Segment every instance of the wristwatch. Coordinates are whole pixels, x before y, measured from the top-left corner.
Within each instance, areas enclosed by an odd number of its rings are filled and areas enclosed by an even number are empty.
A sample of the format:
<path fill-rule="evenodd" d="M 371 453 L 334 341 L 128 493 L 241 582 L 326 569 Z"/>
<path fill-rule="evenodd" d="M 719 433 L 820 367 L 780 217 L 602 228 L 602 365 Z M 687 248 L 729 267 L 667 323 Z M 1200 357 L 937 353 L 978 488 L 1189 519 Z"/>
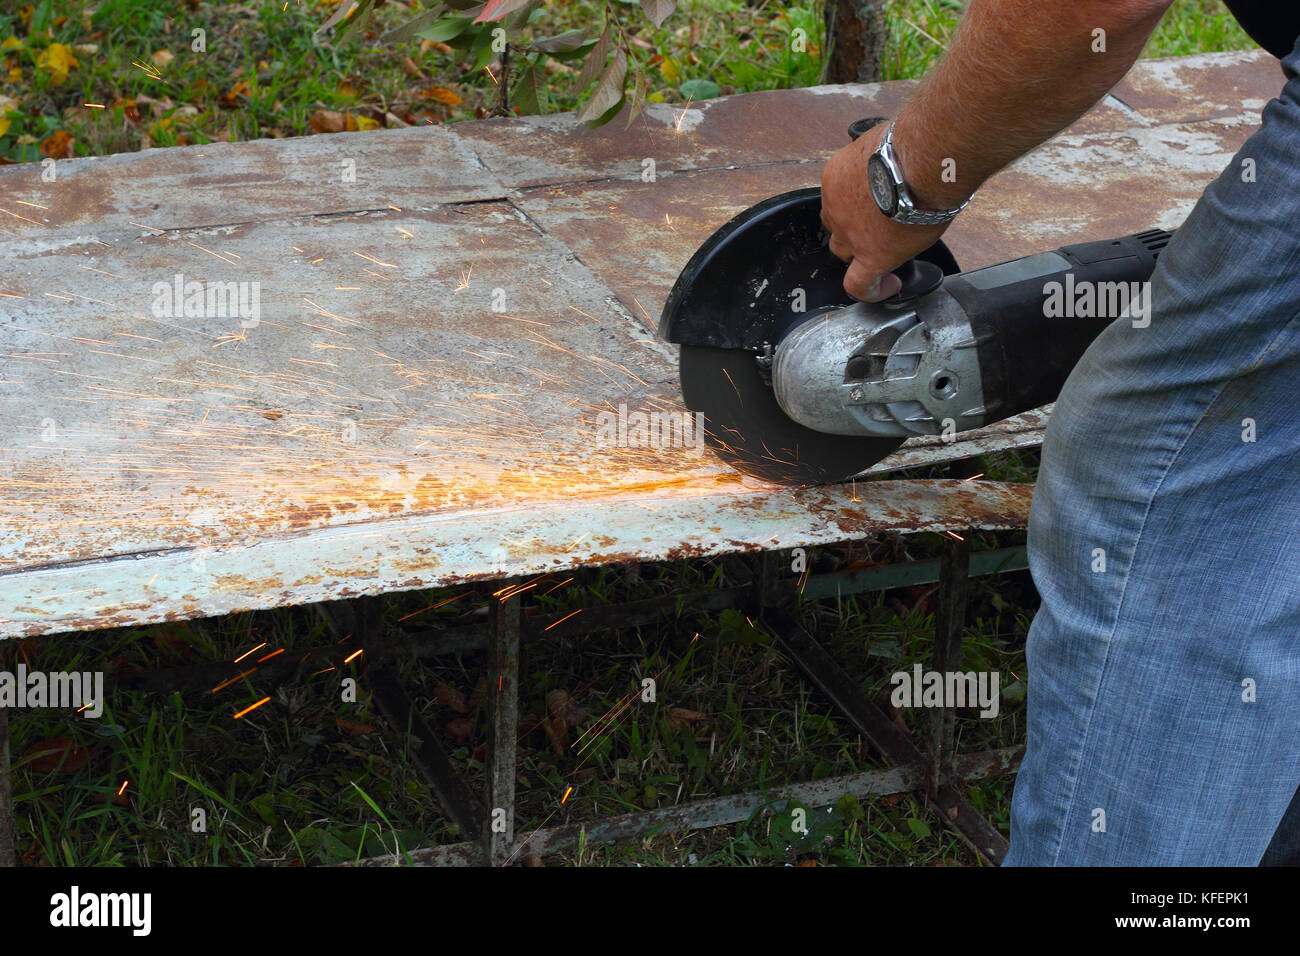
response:
<path fill-rule="evenodd" d="M 868 179 L 873 198 L 884 214 L 891 219 L 901 223 L 915 225 L 940 225 L 951 221 L 969 203 L 969 199 L 957 207 L 945 210 L 923 210 L 916 207 L 893 148 L 892 137 L 894 126 L 891 122 L 878 148 L 868 160 Z"/>

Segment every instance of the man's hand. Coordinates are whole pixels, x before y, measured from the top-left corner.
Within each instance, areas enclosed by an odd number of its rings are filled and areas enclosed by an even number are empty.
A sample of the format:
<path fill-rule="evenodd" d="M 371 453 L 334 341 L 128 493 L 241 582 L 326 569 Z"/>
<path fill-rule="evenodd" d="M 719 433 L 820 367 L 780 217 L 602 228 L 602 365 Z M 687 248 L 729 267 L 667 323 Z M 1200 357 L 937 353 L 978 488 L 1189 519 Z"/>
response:
<path fill-rule="evenodd" d="M 893 138 L 904 177 L 920 209 L 950 209 L 975 193 L 990 176 L 1070 124 L 1098 101 L 1131 67 L 1171 0 L 1077 0 L 1029 3 L 1024 0 L 970 0 L 950 47 L 898 114 Z M 876 302 L 896 292 L 899 281 L 886 274 L 935 242 L 946 228 L 903 225 L 886 218 L 868 192 L 867 161 L 885 134 L 882 125 L 833 155 L 822 174 L 822 220 L 832 235 L 831 252 L 851 263 L 843 286 L 855 298 Z"/>
<path fill-rule="evenodd" d="M 888 124 L 880 124 L 831 156 L 822 173 L 822 222 L 831 234 L 830 249 L 834 255 L 850 263 L 844 282 L 844 289 L 856 299 L 873 302 L 887 298 L 899 290 L 901 283 L 892 271 L 932 245 L 945 231 L 948 225 L 922 226 L 898 223 L 885 216 L 871 195 L 867 173 L 867 161 L 880 144 Z"/>

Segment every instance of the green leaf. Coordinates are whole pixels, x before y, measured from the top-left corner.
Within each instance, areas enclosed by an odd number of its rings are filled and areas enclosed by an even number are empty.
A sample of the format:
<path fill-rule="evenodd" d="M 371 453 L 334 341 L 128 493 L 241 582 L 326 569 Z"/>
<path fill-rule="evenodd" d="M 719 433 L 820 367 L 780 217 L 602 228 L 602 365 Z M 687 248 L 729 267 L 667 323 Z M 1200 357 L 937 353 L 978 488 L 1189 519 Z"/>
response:
<path fill-rule="evenodd" d="M 426 29 L 442 17 L 448 8 L 444 3 L 418 15 L 379 37 L 382 42 L 391 42 L 404 41 L 418 36 L 421 30 Z"/>
<path fill-rule="evenodd" d="M 660 26 L 675 8 L 675 0 L 640 0 L 640 4 L 646 15 L 656 27 Z"/>
<path fill-rule="evenodd" d="M 633 87 L 634 91 L 625 126 L 627 129 L 643 109 L 648 89 L 648 80 L 644 71 L 637 70 L 634 78 Z"/>
<path fill-rule="evenodd" d="M 430 26 L 416 32 L 416 36 L 433 41 L 442 42 L 458 37 L 468 29 L 474 21 L 468 17 L 454 16 L 438 21 Z"/>
<path fill-rule="evenodd" d="M 925 839 L 931 837 L 931 829 L 925 821 L 914 817 L 909 817 L 906 822 L 910 830 L 918 839 Z"/>
<path fill-rule="evenodd" d="M 719 96 L 721 92 L 721 88 L 711 80 L 703 79 L 694 79 L 683 82 L 679 87 L 681 94 L 690 100 L 695 101 L 709 99 Z"/>
<path fill-rule="evenodd" d="M 52 0 L 41 0 L 34 10 L 30 28 L 30 36 L 45 32 L 51 25 L 53 18 L 53 5 Z"/>
<path fill-rule="evenodd" d="M 575 51 L 586 42 L 587 31 L 583 29 L 573 29 L 553 37 L 536 40 L 533 45 L 538 49 L 548 53 L 559 53 Z"/>
<path fill-rule="evenodd" d="M 538 69 L 536 65 L 530 64 L 520 77 L 511 96 L 511 102 L 523 115 L 536 115 L 546 111 L 549 104 L 543 71 Z"/>

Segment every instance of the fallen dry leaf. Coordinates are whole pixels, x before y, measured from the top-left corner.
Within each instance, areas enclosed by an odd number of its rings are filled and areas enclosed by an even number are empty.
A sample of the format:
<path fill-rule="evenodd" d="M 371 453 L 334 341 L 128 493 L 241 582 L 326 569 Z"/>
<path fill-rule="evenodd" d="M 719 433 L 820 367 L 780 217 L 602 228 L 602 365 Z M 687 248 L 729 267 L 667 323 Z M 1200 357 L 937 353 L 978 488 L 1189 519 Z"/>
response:
<path fill-rule="evenodd" d="M 407 76 L 414 77 L 422 77 L 423 75 L 417 64 L 409 56 L 402 58 L 400 66 L 402 70 Z"/>
<path fill-rule="evenodd" d="M 345 114 L 333 111 L 317 109 L 310 118 L 310 125 L 315 133 L 333 133 L 345 131 L 346 126 Z"/>
<path fill-rule="evenodd" d="M 57 85 L 66 82 L 70 70 L 80 65 L 70 48 L 60 43 L 52 43 L 47 49 L 39 53 L 37 59 L 38 68 L 50 71 L 52 82 Z"/>
<path fill-rule="evenodd" d="M 473 721 L 468 718 L 457 718 L 448 722 L 445 726 L 445 731 L 449 739 L 458 744 L 467 742 L 473 732 Z"/>
<path fill-rule="evenodd" d="M 458 689 L 443 682 L 439 682 L 434 691 L 434 701 L 440 705 L 445 706 L 463 714 L 469 710 L 464 693 Z"/>
<path fill-rule="evenodd" d="M 112 104 L 112 109 L 122 108 L 124 117 L 126 121 L 134 125 L 140 122 L 141 116 L 135 99 L 127 99 L 117 98 Z"/>
<path fill-rule="evenodd" d="M 375 732 L 376 728 L 372 725 L 354 722 L 336 716 L 335 722 L 338 728 L 343 732 L 352 736 L 363 736 Z"/>
<path fill-rule="evenodd" d="M 568 748 L 568 739 L 567 726 L 563 718 L 558 715 L 549 719 L 543 719 L 540 723 L 548 738 L 557 756 L 563 756 Z"/>
<path fill-rule="evenodd" d="M 30 765 L 33 770 L 40 772 L 73 772 L 84 766 L 88 758 L 88 752 L 68 738 L 52 738 L 38 742 L 24 752 L 22 762 Z"/>
<path fill-rule="evenodd" d="M 702 712 L 683 708 L 674 707 L 669 709 L 668 718 L 674 728 L 679 728 L 684 725 L 709 720 L 708 715 Z"/>
<path fill-rule="evenodd" d="M 168 50 L 164 49 L 159 49 L 150 55 L 149 59 L 152 64 L 160 69 L 166 67 L 175 59 L 175 55 Z"/>
<path fill-rule="evenodd" d="M 420 48 L 421 55 L 432 49 L 437 50 L 448 55 L 454 55 L 454 49 L 449 45 L 443 42 L 425 39 L 421 41 Z"/>
<path fill-rule="evenodd" d="M 546 696 L 546 703 L 548 711 L 555 717 L 559 719 L 568 727 L 577 727 L 588 718 L 588 713 L 578 705 L 568 691 L 561 689 L 556 689 L 549 692 Z"/>
<path fill-rule="evenodd" d="M 453 91 L 443 87 L 434 87 L 417 94 L 423 98 L 432 99 L 437 102 L 449 106 L 455 106 L 460 104 L 463 100 Z"/>
<path fill-rule="evenodd" d="M 40 144 L 40 153 L 47 158 L 70 158 L 74 156 L 75 138 L 65 130 L 58 130 Z"/>
<path fill-rule="evenodd" d="M 219 97 L 218 102 L 219 106 L 226 109 L 233 109 L 241 105 L 240 101 L 241 97 L 247 97 L 250 92 L 249 84 L 245 81 L 240 81 L 233 86 L 227 93 Z"/>

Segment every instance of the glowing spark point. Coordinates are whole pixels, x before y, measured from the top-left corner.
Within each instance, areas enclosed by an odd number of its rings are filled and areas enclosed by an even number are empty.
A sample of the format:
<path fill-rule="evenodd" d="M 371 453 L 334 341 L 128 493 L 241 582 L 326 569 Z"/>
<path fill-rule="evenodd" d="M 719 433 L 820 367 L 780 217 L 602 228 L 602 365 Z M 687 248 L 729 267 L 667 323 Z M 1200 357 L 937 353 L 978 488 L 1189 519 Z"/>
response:
<path fill-rule="evenodd" d="M 364 649 L 359 649 L 345 658 L 344 663 L 347 664 L 351 663 L 354 660 L 359 657 L 364 653 Z"/>
<path fill-rule="evenodd" d="M 389 268 L 398 268 L 395 264 L 386 263 L 354 250 L 353 254 L 381 266 Z"/>
<path fill-rule="evenodd" d="M 564 804 L 567 800 L 568 796 L 573 792 L 573 786 L 568 786 L 561 800 L 561 804 Z"/>
<path fill-rule="evenodd" d="M 977 479 L 984 476 L 985 473 L 981 473 L 974 475 L 963 480 L 969 482 Z"/>
<path fill-rule="evenodd" d="M 93 108 L 103 109 L 105 108 L 104 104 L 90 103 L 85 103 L 82 105 L 86 107 Z"/>
<path fill-rule="evenodd" d="M 257 651 L 266 646 L 266 642 L 263 642 L 232 661 L 232 663 L 238 663 Z"/>
<path fill-rule="evenodd" d="M 964 541 L 963 537 L 951 531 L 945 531 L 944 533 L 955 539 L 959 541 Z"/>
<path fill-rule="evenodd" d="M 239 719 L 246 714 L 270 701 L 270 696 L 264 698 L 256 703 L 233 715 L 233 719 Z"/>
<path fill-rule="evenodd" d="M 581 612 L 581 608 L 574 611 L 562 618 L 554 622 L 543 630 L 548 631 Z"/>
<path fill-rule="evenodd" d="M 215 693 L 251 674 L 255 672 L 258 668 L 254 667 L 220 684 L 212 689 L 209 693 Z"/>
<path fill-rule="evenodd" d="M 284 647 L 261 658 L 258 661 L 259 664 L 277 656 L 285 651 Z"/>
<path fill-rule="evenodd" d="M 122 785 L 117 794 L 119 797 L 124 794 L 129 784 L 129 781 L 124 781 Z"/>
<path fill-rule="evenodd" d="M 681 127 L 691 103 L 690 97 L 688 99 L 680 115 L 679 115 L 675 124 L 676 131 L 679 135 L 682 131 Z"/>

